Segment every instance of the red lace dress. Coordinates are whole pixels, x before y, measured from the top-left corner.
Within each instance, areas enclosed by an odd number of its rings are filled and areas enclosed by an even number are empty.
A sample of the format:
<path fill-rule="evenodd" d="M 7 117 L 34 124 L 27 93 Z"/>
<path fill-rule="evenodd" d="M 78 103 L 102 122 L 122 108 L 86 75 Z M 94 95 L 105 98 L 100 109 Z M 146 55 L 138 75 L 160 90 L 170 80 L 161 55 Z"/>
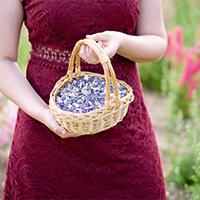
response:
<path fill-rule="evenodd" d="M 124 80 L 133 87 L 135 99 L 131 104 L 124 119 L 114 127 L 97 134 L 64 139 L 51 132 L 48 128 L 19 109 L 6 172 L 6 181 L 4 186 L 3 195 L 3 200 L 36 200 L 91 199 L 102 199 L 165 200 L 165 189 L 159 153 L 155 135 L 143 97 L 142 89 L 137 68 L 134 62 L 116 54 L 111 60 L 118 79 Z M 48 103 L 50 92 L 58 79 L 66 74 L 70 53 L 76 42 L 80 39 L 85 38 L 86 34 L 91 34 L 108 30 L 118 31 L 133 35 L 135 33 L 136 23 L 140 12 L 139 7 L 139 0 L 26 0 L 24 4 L 24 21 L 29 33 L 29 37 L 32 47 L 26 73 L 27 78 L 37 93 Z M 82 70 L 104 73 L 100 64 L 94 65 L 88 64 L 82 60 Z"/>

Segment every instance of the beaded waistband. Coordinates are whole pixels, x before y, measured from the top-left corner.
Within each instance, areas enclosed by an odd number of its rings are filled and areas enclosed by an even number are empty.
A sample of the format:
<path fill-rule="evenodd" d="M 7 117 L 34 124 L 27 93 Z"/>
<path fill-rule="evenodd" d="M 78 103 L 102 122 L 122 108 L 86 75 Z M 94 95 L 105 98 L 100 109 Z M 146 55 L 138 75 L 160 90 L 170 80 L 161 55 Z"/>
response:
<path fill-rule="evenodd" d="M 34 47 L 31 52 L 31 55 L 33 55 L 39 58 L 46 60 L 50 62 L 65 63 L 69 63 L 70 58 L 71 54 L 71 51 L 67 50 L 62 50 L 58 48 L 47 47 L 43 46 L 37 46 L 39 47 Z M 88 63 L 85 60 L 81 59 L 84 63 Z"/>

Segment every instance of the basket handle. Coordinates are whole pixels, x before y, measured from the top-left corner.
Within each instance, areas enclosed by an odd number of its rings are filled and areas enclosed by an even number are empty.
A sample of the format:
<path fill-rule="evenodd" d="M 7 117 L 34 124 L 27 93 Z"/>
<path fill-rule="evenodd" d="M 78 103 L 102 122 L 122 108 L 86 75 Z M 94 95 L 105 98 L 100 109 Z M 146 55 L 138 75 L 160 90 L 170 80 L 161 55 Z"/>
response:
<path fill-rule="evenodd" d="M 72 51 L 67 72 L 66 77 L 70 83 L 72 80 L 73 76 L 78 76 L 78 78 L 81 74 L 81 68 L 80 63 L 81 59 L 79 54 L 81 45 L 84 44 L 86 44 L 92 48 L 98 57 L 102 66 L 104 70 L 105 79 L 106 83 L 106 90 L 105 103 L 107 108 L 109 109 L 110 107 L 110 78 L 112 79 L 114 90 L 114 99 L 117 109 L 120 105 L 119 92 L 118 93 L 117 81 L 115 73 L 109 57 L 105 53 L 101 47 L 97 42 L 92 39 L 89 39 L 85 38 L 87 39 L 82 39 L 77 42 L 74 47 Z M 76 56 L 76 65 L 74 68 L 74 64 L 75 58 Z M 73 73 L 74 69 L 75 67 L 75 73 Z"/>

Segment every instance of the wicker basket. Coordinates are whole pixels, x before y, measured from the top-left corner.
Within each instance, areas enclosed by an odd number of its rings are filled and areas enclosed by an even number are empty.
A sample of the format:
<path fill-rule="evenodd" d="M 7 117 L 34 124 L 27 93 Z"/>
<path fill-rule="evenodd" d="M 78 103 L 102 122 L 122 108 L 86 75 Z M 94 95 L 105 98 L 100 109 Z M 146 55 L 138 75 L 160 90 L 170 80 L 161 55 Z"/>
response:
<path fill-rule="evenodd" d="M 82 135 L 86 135 L 93 134 L 103 131 L 110 128 L 114 126 L 123 119 L 127 112 L 129 104 L 134 100 L 134 96 L 131 87 L 126 83 L 122 80 L 117 80 L 109 57 L 105 53 L 101 47 L 98 43 L 91 39 L 80 39 L 75 45 L 72 51 L 70 58 L 67 74 L 58 80 L 50 94 L 49 105 L 50 110 L 52 111 L 56 119 L 62 127 L 63 127 L 74 137 Z M 106 86 L 105 105 L 95 110 L 91 111 L 87 113 L 75 113 L 69 112 L 62 110 L 56 105 L 55 98 L 60 89 L 68 82 L 69 85 L 72 79 L 81 77 L 82 75 L 105 77 Z M 84 71 L 81 71 L 80 63 L 81 59 L 79 55 L 80 48 L 82 44 L 86 44 L 90 46 L 94 51 L 98 57 L 102 66 L 104 70 L 104 75 L 102 74 Z M 119 97 L 119 93 L 117 83 L 119 81 L 127 90 L 127 95 L 121 98 Z M 114 96 L 115 97 L 111 98 L 110 91 L 110 81 L 112 81 L 114 90 Z M 76 59 L 76 66 L 74 67 L 75 57 Z"/>

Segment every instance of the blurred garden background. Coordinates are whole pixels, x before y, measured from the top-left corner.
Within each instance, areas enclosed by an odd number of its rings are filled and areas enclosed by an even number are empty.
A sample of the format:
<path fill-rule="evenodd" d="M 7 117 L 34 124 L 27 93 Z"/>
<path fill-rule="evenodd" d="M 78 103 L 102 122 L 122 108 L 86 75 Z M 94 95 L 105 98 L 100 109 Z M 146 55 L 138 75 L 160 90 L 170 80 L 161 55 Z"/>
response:
<path fill-rule="evenodd" d="M 167 195 L 169 200 L 200 200 L 200 0 L 163 0 L 163 4 L 165 24 L 168 32 L 168 48 L 165 56 L 161 61 L 152 63 L 138 65 L 140 72 L 144 90 L 145 98 L 153 124 L 155 129 L 162 160 L 167 189 Z M 17 109 L 16 105 L 7 99 L 0 93 L 0 194 L 1 194 L 4 181 L 6 164 L 9 153 L 16 117 L 16 113 Z M 23 73 L 25 73 L 30 49 L 30 46 L 28 42 L 26 28 L 22 29 L 19 51 L 19 63 Z"/>

